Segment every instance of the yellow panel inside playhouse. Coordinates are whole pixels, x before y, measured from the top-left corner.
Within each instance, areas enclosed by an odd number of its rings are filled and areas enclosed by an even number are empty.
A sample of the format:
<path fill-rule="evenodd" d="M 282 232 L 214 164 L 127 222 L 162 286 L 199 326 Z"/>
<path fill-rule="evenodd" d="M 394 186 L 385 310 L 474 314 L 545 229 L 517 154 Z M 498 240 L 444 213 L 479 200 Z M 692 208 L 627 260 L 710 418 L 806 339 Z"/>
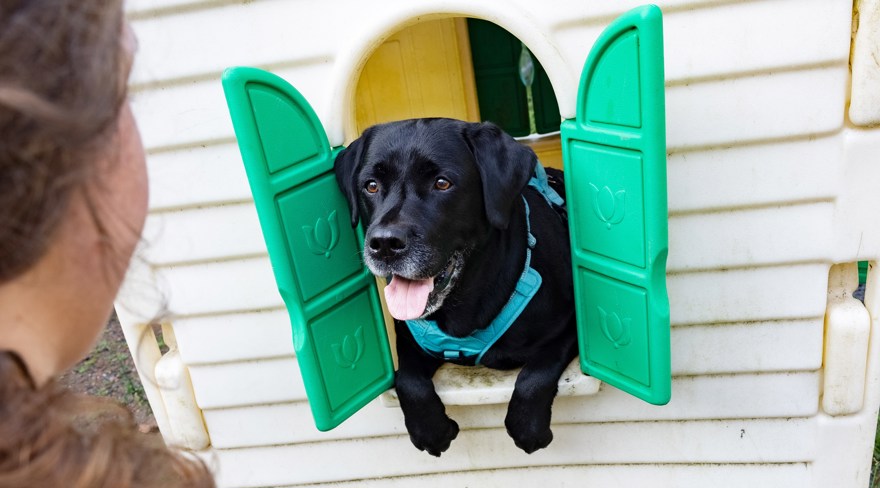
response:
<path fill-rule="evenodd" d="M 359 79 L 356 94 L 357 133 L 361 132 L 371 125 L 401 119 L 438 116 L 474 121 L 479 120 L 475 88 L 465 21 L 461 18 L 429 21 L 414 25 L 398 32 L 377 48 L 364 67 Z"/>
<path fill-rule="evenodd" d="M 448 117 L 476 122 L 488 119 L 480 115 L 467 19 L 459 17 L 426 21 L 407 27 L 391 36 L 374 51 L 362 69 L 356 89 L 354 127 L 349 128 L 348 141 L 353 140 L 366 128 L 374 124 L 403 119 L 425 117 Z M 561 143 L 558 133 L 519 137 L 522 143 L 532 147 L 543 165 L 562 169 Z"/>

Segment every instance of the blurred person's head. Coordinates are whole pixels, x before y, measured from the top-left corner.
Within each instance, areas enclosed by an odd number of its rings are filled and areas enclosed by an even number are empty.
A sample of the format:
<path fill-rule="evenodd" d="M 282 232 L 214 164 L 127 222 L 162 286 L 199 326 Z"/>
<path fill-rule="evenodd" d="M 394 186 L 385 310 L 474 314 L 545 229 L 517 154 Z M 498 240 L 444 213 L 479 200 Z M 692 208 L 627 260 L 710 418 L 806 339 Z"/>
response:
<path fill-rule="evenodd" d="M 72 420 L 87 413 L 92 403 L 59 388 L 51 379 L 84 356 L 105 324 L 143 226 L 147 208 L 147 190 L 144 151 L 127 99 L 127 81 L 133 60 L 135 40 L 123 17 L 122 0 L 0 0 L 0 487 L 50 486 L 214 486 L 204 466 L 139 436 L 129 413 L 112 415 L 84 429 Z"/>

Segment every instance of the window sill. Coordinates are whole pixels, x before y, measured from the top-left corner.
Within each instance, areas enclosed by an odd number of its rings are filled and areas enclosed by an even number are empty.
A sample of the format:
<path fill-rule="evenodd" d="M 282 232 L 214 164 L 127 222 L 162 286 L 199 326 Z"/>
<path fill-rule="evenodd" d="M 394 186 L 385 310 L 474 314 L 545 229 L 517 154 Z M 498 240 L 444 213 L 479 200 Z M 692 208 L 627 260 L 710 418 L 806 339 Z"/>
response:
<path fill-rule="evenodd" d="M 536 154 L 542 165 L 559 169 L 563 169 L 561 142 L 560 133 L 556 132 L 545 134 L 535 134 L 517 139 L 517 141 L 526 146 L 531 148 Z"/>
<path fill-rule="evenodd" d="M 511 397 L 519 370 L 501 371 L 478 366 L 474 367 L 456 365 L 447 363 L 438 370 L 433 379 L 437 393 L 445 405 L 471 405 L 507 403 Z M 559 379 L 557 396 L 582 396 L 595 394 L 599 390 L 600 380 L 581 373 L 577 357 L 566 369 Z M 399 401 L 396 390 L 392 388 L 381 395 L 383 404 L 387 407 L 399 407 Z"/>

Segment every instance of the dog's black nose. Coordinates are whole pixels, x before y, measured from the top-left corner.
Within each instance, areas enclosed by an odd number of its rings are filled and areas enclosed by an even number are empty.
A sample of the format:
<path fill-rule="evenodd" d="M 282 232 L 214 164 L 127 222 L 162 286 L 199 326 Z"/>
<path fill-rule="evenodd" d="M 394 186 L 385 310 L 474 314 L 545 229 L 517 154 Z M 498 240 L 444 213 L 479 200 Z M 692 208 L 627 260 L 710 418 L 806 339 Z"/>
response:
<path fill-rule="evenodd" d="M 380 258 L 387 258 L 395 256 L 403 252 L 407 248 L 406 234 L 402 229 L 394 227 L 385 227 L 373 230 L 368 240 L 368 245 L 373 255 Z"/>

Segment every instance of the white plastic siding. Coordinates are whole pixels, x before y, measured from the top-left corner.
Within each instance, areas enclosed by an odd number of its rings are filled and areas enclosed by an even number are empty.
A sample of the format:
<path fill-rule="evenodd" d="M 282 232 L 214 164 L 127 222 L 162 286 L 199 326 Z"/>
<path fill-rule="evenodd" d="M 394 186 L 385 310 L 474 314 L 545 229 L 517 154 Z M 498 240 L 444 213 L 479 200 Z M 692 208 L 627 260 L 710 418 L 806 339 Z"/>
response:
<path fill-rule="evenodd" d="M 382 3 L 351 0 L 269 0 L 239 1 L 131 0 L 127 6 L 141 44 L 132 80 L 134 109 L 149 153 L 151 196 L 145 247 L 120 300 L 122 321 L 132 326 L 167 302 L 181 357 L 188 367 L 213 447 L 206 455 L 223 487 L 305 486 L 334 481 L 340 486 L 463 486 L 467 484 L 536 486 L 785 487 L 832 486 L 820 484 L 834 470 L 827 453 L 841 449 L 858 467 L 870 450 L 854 447 L 853 433 L 819 412 L 825 304 L 829 266 L 835 262 L 877 257 L 880 235 L 874 222 L 840 224 L 838 214 L 854 179 L 846 162 L 855 144 L 877 149 L 880 136 L 846 127 L 852 4 L 843 0 L 663 1 L 666 55 L 669 209 L 668 287 L 671 307 L 673 384 L 672 402 L 664 407 L 649 406 L 605 384 L 592 396 L 559 398 L 554 406 L 554 440 L 549 448 L 528 456 L 515 447 L 503 428 L 505 405 L 448 407 L 464 430 L 439 460 L 416 450 L 407 438 L 400 410 L 374 402 L 334 431 L 320 434 L 312 423 L 292 347 L 286 314 L 275 286 L 218 77 L 226 66 L 249 65 L 270 69 L 293 83 L 311 102 L 335 145 L 343 142 L 343 124 L 351 109 L 341 92 L 356 53 L 374 48 L 394 25 L 412 21 L 412 12 L 469 13 L 494 20 L 524 38 L 537 55 L 554 51 L 559 62 L 545 62 L 565 116 L 572 117 L 580 69 L 595 38 L 613 17 L 642 2 L 607 0 L 454 2 L 390 0 Z M 877 399 L 869 394 L 863 416 L 850 419 L 853 426 L 866 426 L 876 413 Z M 851 233 L 862 225 L 873 242 L 853 250 Z M 864 472 L 836 486 L 861 488 Z"/>

